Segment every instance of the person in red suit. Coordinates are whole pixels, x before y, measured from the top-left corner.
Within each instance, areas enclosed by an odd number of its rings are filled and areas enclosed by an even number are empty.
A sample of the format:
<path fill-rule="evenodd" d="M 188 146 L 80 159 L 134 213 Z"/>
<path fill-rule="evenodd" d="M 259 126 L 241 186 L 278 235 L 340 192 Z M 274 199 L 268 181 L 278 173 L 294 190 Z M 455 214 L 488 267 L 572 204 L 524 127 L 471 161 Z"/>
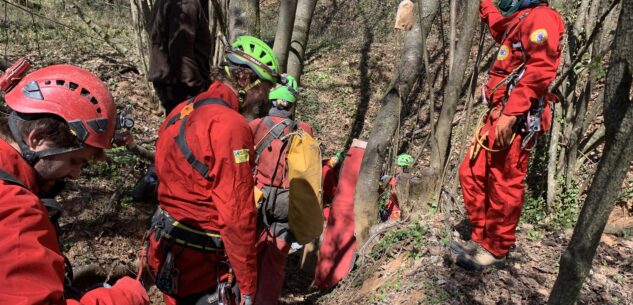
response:
<path fill-rule="evenodd" d="M 510 248 L 516 242 L 515 231 L 521 214 L 530 149 L 538 135 L 548 129 L 551 121 L 551 113 L 547 102 L 549 86 L 555 79 L 561 56 L 560 40 L 564 32 L 562 17 L 543 0 L 501 0 L 497 8 L 491 0 L 482 0 L 480 7 L 480 14 L 483 22 L 487 24 L 493 37 L 500 45 L 496 60 L 490 71 L 488 80 L 483 90 L 484 99 L 489 103 L 489 112 L 482 121 L 476 137 L 459 169 L 459 176 L 468 218 L 472 225 L 472 239 L 467 242 L 455 242 L 450 246 L 458 255 L 457 264 L 465 268 L 478 270 L 490 266 L 503 264 Z"/>
<path fill-rule="evenodd" d="M 219 301 L 225 304 L 253 304 L 257 283 L 256 220 L 257 212 L 254 200 L 253 168 L 254 164 L 253 137 L 244 114 L 257 112 L 258 107 L 266 102 L 269 91 L 278 80 L 279 65 L 271 48 L 258 38 L 241 35 L 226 49 L 222 67 L 216 71 L 215 80 L 206 91 L 176 106 L 160 127 L 155 159 L 156 171 L 159 179 L 158 190 L 159 208 L 153 218 L 148 240 L 149 244 L 147 258 L 149 269 L 167 304 L 215 304 Z"/>
<path fill-rule="evenodd" d="M 259 240 L 257 244 L 259 263 L 259 272 L 258 291 L 255 304 L 268 305 L 273 305 L 277 304 L 282 290 L 285 276 L 285 264 L 291 245 L 295 240 L 288 223 L 289 197 L 289 185 L 287 161 L 288 142 L 283 139 L 294 130 L 296 125 L 312 136 L 312 128 L 307 123 L 294 121 L 293 114 L 291 110 L 296 101 L 298 88 L 296 80 L 291 76 L 284 76 L 284 85 L 280 85 L 271 91 L 268 98 L 273 106 L 266 117 L 253 120 L 249 123 L 254 137 L 256 153 L 256 187 L 262 191 Z"/>
<path fill-rule="evenodd" d="M 61 212 L 60 206 L 52 199 L 63 187 L 63 179 L 76 179 L 87 162 L 103 155 L 103 150 L 111 148 L 118 123 L 114 101 L 106 85 L 96 76 L 78 67 L 67 65 L 57 65 L 45 67 L 24 76 L 14 72 L 28 66 L 28 62 L 20 61 L 0 78 L 0 88 L 6 93 L 5 100 L 11 112 L 9 116 L 0 118 L 0 280 L 0 304 L 23 305 L 49 304 L 60 305 L 72 304 L 131 305 L 149 304 L 148 295 L 139 281 L 126 277 L 119 280 L 110 288 L 103 287 L 87 291 L 80 291 L 71 286 L 72 268 L 62 252 L 57 220 Z"/>

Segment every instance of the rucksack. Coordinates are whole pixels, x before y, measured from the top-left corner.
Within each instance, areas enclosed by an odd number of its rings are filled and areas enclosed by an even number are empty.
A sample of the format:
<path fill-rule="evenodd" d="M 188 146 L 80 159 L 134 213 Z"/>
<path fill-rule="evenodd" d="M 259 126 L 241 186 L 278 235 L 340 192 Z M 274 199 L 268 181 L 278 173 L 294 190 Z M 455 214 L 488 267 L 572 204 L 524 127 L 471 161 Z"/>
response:
<path fill-rule="evenodd" d="M 322 178 L 321 155 L 319 142 L 292 120 L 286 119 L 276 125 L 270 117 L 264 117 L 263 122 L 271 129 L 256 149 L 256 161 L 263 150 L 271 145 L 272 140 L 279 139 L 285 142 L 283 148 L 287 150 L 286 159 L 289 188 L 288 222 L 291 231 L 298 243 L 306 244 L 312 241 L 323 232 L 324 220 L 322 212 Z M 287 136 L 282 132 L 289 125 L 292 132 Z"/>

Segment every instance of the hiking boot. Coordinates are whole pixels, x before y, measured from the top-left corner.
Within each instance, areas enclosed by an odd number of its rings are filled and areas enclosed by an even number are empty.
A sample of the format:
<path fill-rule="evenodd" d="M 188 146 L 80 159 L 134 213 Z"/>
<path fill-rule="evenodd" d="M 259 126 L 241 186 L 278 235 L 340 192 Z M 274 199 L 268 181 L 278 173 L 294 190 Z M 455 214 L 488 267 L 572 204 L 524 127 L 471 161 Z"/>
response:
<path fill-rule="evenodd" d="M 467 270 L 472 271 L 480 271 L 488 267 L 500 267 L 504 265 L 506 258 L 505 256 L 497 257 L 485 249 L 479 244 L 473 254 L 460 254 L 457 258 L 456 264 L 461 267 Z"/>
<path fill-rule="evenodd" d="M 457 255 L 468 254 L 474 254 L 477 249 L 479 245 L 478 243 L 472 240 L 465 241 L 461 240 L 456 240 L 451 243 L 450 248 L 453 253 Z"/>

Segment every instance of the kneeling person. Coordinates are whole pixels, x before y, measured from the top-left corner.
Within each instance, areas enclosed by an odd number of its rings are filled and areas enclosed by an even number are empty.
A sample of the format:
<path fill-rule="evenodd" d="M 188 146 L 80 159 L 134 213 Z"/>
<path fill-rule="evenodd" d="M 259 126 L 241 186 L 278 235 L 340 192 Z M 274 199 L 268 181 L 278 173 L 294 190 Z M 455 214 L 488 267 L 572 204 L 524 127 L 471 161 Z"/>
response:
<path fill-rule="evenodd" d="M 11 112 L 8 118 L 0 118 L 0 245 L 0 304 L 79 304 L 126 305 L 149 304 L 148 296 L 140 282 L 127 277 L 121 278 L 112 288 L 99 288 L 86 292 L 80 292 L 71 286 L 71 267 L 61 250 L 57 220 L 61 212 L 60 206 L 53 199 L 63 186 L 63 180 L 78 178 L 82 168 L 87 162 L 103 155 L 103 149 L 110 149 L 118 123 L 114 101 L 105 84 L 96 76 L 78 67 L 67 65 L 54 65 L 37 70 L 25 76 L 4 74 L 0 79 L 0 89 L 12 88 L 4 97 Z M 17 71 L 29 65 L 24 60 L 15 65 Z"/>

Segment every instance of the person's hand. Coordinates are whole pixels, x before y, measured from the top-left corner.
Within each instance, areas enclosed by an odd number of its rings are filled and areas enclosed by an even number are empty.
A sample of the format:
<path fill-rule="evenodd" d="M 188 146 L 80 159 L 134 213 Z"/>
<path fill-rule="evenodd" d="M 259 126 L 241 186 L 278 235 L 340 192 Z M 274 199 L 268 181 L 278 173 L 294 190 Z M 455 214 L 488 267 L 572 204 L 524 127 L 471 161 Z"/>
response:
<path fill-rule="evenodd" d="M 125 276 L 116 282 L 112 289 L 118 289 L 125 290 L 137 297 L 143 303 L 138 304 L 145 304 L 149 305 L 149 298 L 147 293 L 145 289 L 140 282 L 127 276 Z"/>
<path fill-rule="evenodd" d="M 240 305 L 253 305 L 254 303 L 254 297 L 251 295 L 243 295 L 242 293 L 241 298 Z"/>
<path fill-rule="evenodd" d="M 497 121 L 495 132 L 495 144 L 499 147 L 506 147 L 510 145 L 514 131 L 513 132 L 513 128 L 517 120 L 517 116 L 512 116 L 501 114 Z"/>

